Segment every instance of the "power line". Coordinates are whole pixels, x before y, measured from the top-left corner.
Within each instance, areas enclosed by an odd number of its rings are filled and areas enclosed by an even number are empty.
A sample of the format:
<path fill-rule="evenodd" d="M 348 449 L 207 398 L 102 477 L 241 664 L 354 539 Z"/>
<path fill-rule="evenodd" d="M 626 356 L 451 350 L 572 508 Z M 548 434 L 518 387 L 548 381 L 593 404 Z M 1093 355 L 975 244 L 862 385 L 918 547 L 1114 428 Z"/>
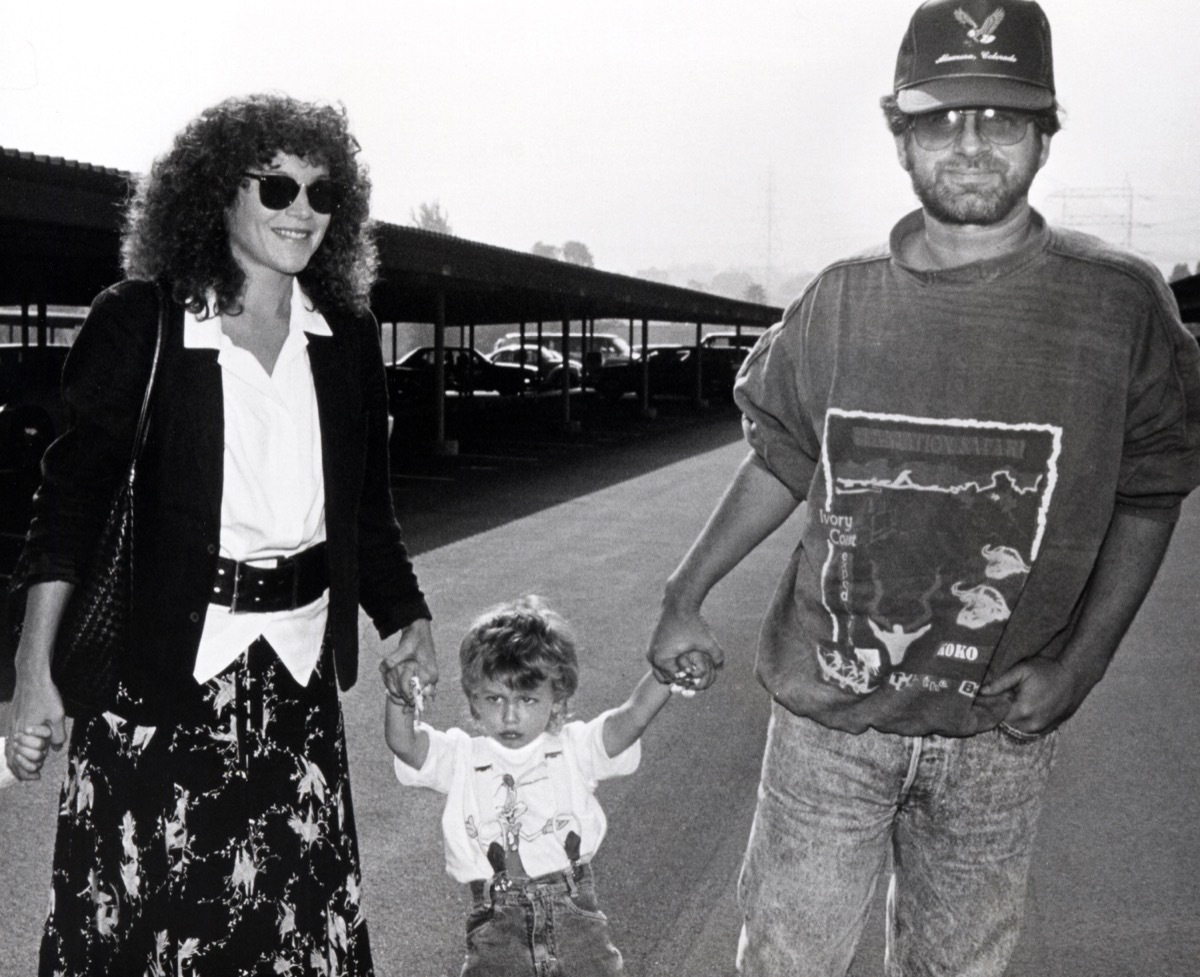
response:
<path fill-rule="evenodd" d="M 1134 204 L 1136 199 L 1148 200 L 1135 194 L 1130 183 L 1120 187 L 1084 188 L 1063 189 L 1050 194 L 1048 199 L 1061 201 L 1060 224 L 1078 229 L 1115 227 L 1122 233 L 1123 243 L 1129 249 L 1133 250 L 1133 231 L 1135 226 L 1146 228 L 1154 225 L 1136 223 L 1134 219 Z M 1110 205 L 1114 204 L 1120 209 L 1115 213 Z"/>
<path fill-rule="evenodd" d="M 1060 189 L 1047 195 L 1047 210 L 1051 201 L 1059 203 L 1058 224 L 1079 230 L 1088 231 L 1102 238 L 1116 242 L 1156 262 L 1168 264 L 1190 258 L 1194 252 L 1200 251 L 1200 219 L 1187 206 L 1195 203 L 1192 195 L 1140 194 L 1128 180 L 1123 186 L 1112 186 Z M 1146 219 L 1149 212 L 1154 214 L 1152 219 Z"/>

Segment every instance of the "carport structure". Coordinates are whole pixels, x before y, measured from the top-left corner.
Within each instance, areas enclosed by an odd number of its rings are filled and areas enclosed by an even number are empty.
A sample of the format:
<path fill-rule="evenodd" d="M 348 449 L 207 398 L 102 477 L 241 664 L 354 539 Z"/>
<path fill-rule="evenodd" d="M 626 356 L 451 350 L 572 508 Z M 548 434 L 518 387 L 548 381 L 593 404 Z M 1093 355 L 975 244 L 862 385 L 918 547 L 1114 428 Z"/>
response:
<path fill-rule="evenodd" d="M 476 325 L 513 324 L 533 338 L 547 329 L 561 333 L 565 351 L 569 333 L 583 334 L 584 351 L 597 319 L 627 320 L 631 337 L 639 323 L 641 351 L 648 349 L 650 323 L 694 323 L 697 349 L 705 326 L 764 327 L 782 317 L 777 308 L 607 272 L 418 229 L 382 223 L 377 226 L 382 271 L 371 301 L 378 320 L 391 323 L 432 323 L 435 328 L 435 445 L 445 446 L 445 330 L 449 325 L 473 332 Z M 47 343 L 50 304 L 87 305 L 100 290 L 119 279 L 119 231 L 122 207 L 136 176 L 125 171 L 0 148 L 0 304 L 20 307 L 24 342 Z M 563 371 L 562 422 L 571 423 L 567 372 Z M 640 396 L 644 407 L 649 401 L 644 355 Z M 702 358 L 697 354 L 695 393 L 700 398 Z"/>

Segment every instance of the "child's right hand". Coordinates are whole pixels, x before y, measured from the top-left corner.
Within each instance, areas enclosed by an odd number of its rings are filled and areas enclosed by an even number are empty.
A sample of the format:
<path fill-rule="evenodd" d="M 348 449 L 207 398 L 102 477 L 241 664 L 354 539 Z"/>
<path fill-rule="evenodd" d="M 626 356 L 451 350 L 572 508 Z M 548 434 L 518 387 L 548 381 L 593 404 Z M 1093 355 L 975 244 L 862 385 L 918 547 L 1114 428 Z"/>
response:
<path fill-rule="evenodd" d="M 385 655 L 379 666 L 383 681 L 389 696 L 401 700 L 411 707 L 414 703 L 414 688 L 412 681 L 414 677 L 418 679 L 426 701 L 430 700 L 435 696 L 439 675 L 430 622 L 419 618 L 403 630 L 397 648 L 389 655 Z"/>

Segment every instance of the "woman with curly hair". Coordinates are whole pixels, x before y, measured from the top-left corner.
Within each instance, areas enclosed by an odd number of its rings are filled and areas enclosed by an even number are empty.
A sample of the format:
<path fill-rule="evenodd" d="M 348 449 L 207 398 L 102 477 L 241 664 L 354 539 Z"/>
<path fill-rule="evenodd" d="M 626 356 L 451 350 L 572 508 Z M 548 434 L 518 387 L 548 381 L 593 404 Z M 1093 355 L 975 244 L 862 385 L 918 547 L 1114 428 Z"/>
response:
<path fill-rule="evenodd" d="M 122 252 L 126 278 L 97 297 L 68 359 L 62 384 L 72 424 L 48 452 L 14 586 L 26 599 L 11 720 L 13 730 L 46 723 L 57 747 L 64 742 L 64 702 L 49 672 L 55 635 L 127 466 L 155 347 L 161 300 L 164 332 L 138 473 L 131 620 L 116 695 L 100 709 L 75 708 L 40 965 L 42 975 L 145 975 L 371 974 L 371 955 L 359 895 L 360 870 L 338 691 L 357 679 L 359 605 L 384 637 L 400 635 L 382 667 L 395 688 L 438 680 L 428 610 L 401 538 L 389 492 L 386 391 L 377 327 L 367 305 L 377 261 L 368 223 L 369 181 L 342 109 L 271 95 L 229 99 L 199 114 L 154 165 L 128 205 Z M 19 777 L 37 775 L 27 762 L 14 765 Z"/>

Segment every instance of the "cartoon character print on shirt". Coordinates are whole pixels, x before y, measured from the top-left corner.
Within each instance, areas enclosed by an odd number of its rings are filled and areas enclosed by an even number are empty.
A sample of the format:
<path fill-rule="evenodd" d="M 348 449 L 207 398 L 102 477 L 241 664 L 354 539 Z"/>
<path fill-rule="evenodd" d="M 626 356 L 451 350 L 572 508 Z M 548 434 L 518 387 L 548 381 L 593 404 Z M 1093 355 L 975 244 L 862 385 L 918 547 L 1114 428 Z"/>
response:
<path fill-rule="evenodd" d="M 479 824 L 470 815 L 466 821 L 467 834 L 486 852 L 492 843 L 499 843 L 504 851 L 508 874 L 520 877 L 526 875 L 520 852 L 522 842 L 529 844 L 547 838 L 558 839 L 554 842 L 559 848 L 569 829 L 579 830 L 572 815 L 558 811 L 557 800 L 563 788 L 554 783 L 554 776 L 565 776 L 564 770 L 552 769 L 551 764 L 563 765 L 562 751 L 549 751 L 539 756 L 534 764 L 517 774 L 499 770 L 492 764 L 475 767 L 476 787 L 480 808 Z"/>
<path fill-rule="evenodd" d="M 1048 425 L 926 418 L 833 409 L 827 411 L 819 489 L 810 499 L 809 553 L 822 554 L 822 603 L 831 623 L 829 637 L 816 650 L 820 679 L 854 695 L 867 695 L 879 690 L 976 693 L 995 647 L 1028 579 L 1043 539 L 1061 451 L 1061 429 Z"/>

